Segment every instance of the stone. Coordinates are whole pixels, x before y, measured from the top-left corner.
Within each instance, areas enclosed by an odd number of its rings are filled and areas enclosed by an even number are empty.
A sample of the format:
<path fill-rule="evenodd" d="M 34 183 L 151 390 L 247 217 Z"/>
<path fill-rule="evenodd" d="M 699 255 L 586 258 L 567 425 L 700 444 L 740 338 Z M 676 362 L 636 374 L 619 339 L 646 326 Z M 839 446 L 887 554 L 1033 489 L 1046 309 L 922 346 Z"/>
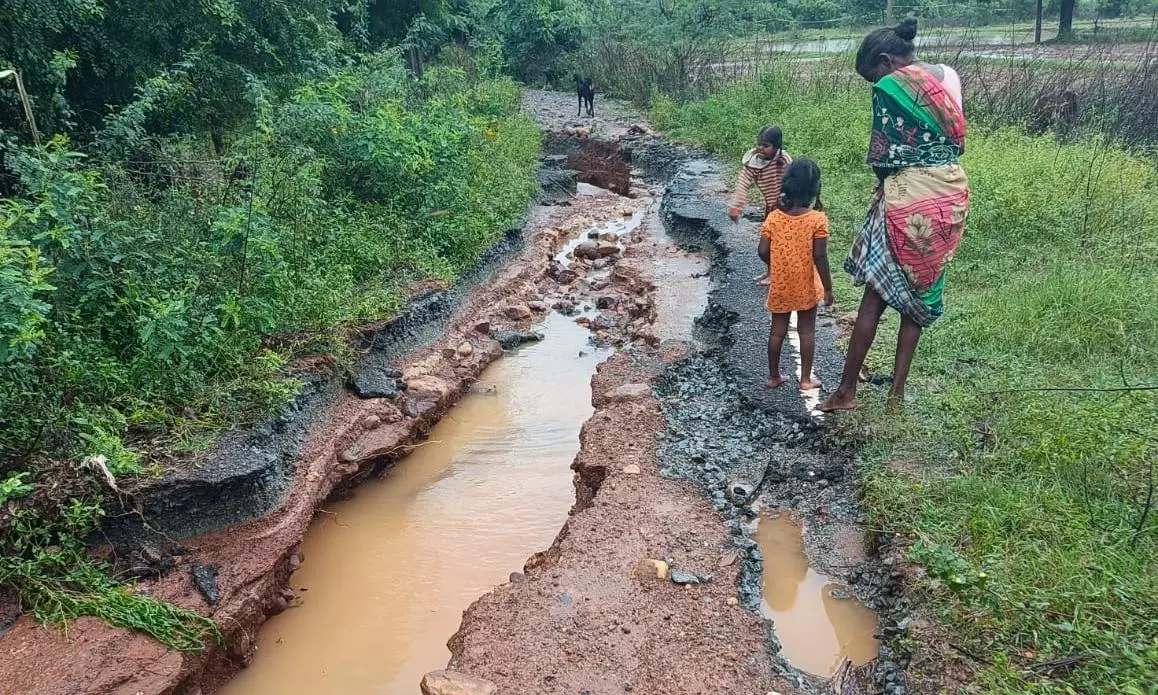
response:
<path fill-rule="evenodd" d="M 426 674 L 422 679 L 420 687 L 422 695 L 495 695 L 499 688 L 490 681 L 463 673 L 451 670 L 437 670 Z"/>
<path fill-rule="evenodd" d="M 543 313 L 547 312 L 549 308 L 546 302 L 538 300 L 528 302 L 527 305 L 534 313 Z"/>
<path fill-rule="evenodd" d="M 631 464 L 626 466 L 622 469 L 624 474 L 636 476 L 641 474 L 641 469 L 639 465 Z"/>
<path fill-rule="evenodd" d="M 614 316 L 610 316 L 606 314 L 600 314 L 593 319 L 591 323 L 592 328 L 597 331 L 606 331 L 618 327 L 618 320 Z"/>
<path fill-rule="evenodd" d="M 539 333 L 530 331 L 498 331 L 491 334 L 492 338 L 497 341 L 502 349 L 507 350 L 515 349 L 524 343 L 542 341 L 543 335 Z"/>
<path fill-rule="evenodd" d="M 620 386 L 605 393 L 605 398 L 612 402 L 620 402 L 638 400 L 651 397 L 652 393 L 651 387 L 647 384 L 635 383 Z"/>
<path fill-rule="evenodd" d="M 377 368 L 368 368 L 357 370 L 348 383 L 351 389 L 360 399 L 388 398 L 392 399 L 397 397 L 399 393 L 396 371 Z"/>
<path fill-rule="evenodd" d="M 600 241 L 596 247 L 596 253 L 598 258 L 605 258 L 619 254 L 621 250 L 617 243 L 605 241 Z"/>
<path fill-rule="evenodd" d="M 473 345 L 469 342 L 464 342 L 458 346 L 456 350 L 457 355 L 461 358 L 466 358 L 471 356 L 474 351 Z"/>
<path fill-rule="evenodd" d="M 433 411 L 437 408 L 437 404 L 428 400 L 408 400 L 404 406 L 403 411 L 406 416 L 413 418 L 420 418 Z"/>
<path fill-rule="evenodd" d="M 739 605 L 739 598 L 732 596 L 734 597 L 729 597 L 726 601 L 727 605 L 731 607 L 735 607 Z"/>
<path fill-rule="evenodd" d="M 573 257 L 590 260 L 594 260 L 600 257 L 599 244 L 593 241 L 585 241 L 576 246 L 572 253 Z"/>
<path fill-rule="evenodd" d="M 518 572 L 512 572 L 509 576 L 509 582 L 513 584 L 514 583 L 525 583 L 527 580 L 526 576 L 522 573 Z"/>
<path fill-rule="evenodd" d="M 508 319 L 517 321 L 530 319 L 533 315 L 531 310 L 525 303 L 508 307 L 504 310 L 504 314 Z"/>
<path fill-rule="evenodd" d="M 204 565 L 195 561 L 191 565 L 190 570 L 194 584 L 209 605 L 214 607 L 219 602 L 221 597 L 218 583 L 219 565 Z"/>
<path fill-rule="evenodd" d="M 687 586 L 697 585 L 708 582 L 712 579 L 712 574 L 700 575 L 683 570 L 672 570 L 670 575 L 671 581 L 676 584 Z"/>
<path fill-rule="evenodd" d="M 362 419 L 361 426 L 367 430 L 374 430 L 381 426 L 382 422 L 381 416 L 373 415 L 369 415 Z"/>
<path fill-rule="evenodd" d="M 536 197 L 536 203 L 543 205 L 569 204 L 572 198 L 577 194 L 578 172 L 573 170 L 563 169 L 546 168 L 538 170 L 536 177 L 540 190 Z"/>
<path fill-rule="evenodd" d="M 739 554 L 735 551 L 730 551 L 722 556 L 718 564 L 721 569 L 735 564 L 739 558 Z"/>
<path fill-rule="evenodd" d="M 632 575 L 638 578 L 644 578 L 653 577 L 662 580 L 668 579 L 669 575 L 669 567 L 668 563 L 662 560 L 652 559 L 646 559 L 640 561 L 633 570 Z"/>
<path fill-rule="evenodd" d="M 618 241 L 619 237 L 615 234 L 611 232 L 605 232 L 596 236 L 600 241 L 609 242 L 614 242 Z"/>
<path fill-rule="evenodd" d="M 597 297 L 596 302 L 596 307 L 600 309 L 610 309 L 615 307 L 618 303 L 620 299 L 619 295 L 615 293 L 610 293 Z"/>
<path fill-rule="evenodd" d="M 474 331 L 481 334 L 489 334 L 491 329 L 491 323 L 488 321 L 482 321 L 475 324 L 473 328 Z"/>

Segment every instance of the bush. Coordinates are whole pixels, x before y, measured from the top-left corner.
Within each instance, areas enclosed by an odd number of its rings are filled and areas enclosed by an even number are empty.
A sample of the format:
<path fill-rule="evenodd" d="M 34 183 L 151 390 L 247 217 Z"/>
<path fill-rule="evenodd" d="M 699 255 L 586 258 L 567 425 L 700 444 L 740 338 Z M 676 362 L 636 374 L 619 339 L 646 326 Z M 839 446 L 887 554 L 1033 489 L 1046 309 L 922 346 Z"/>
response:
<path fill-rule="evenodd" d="M 122 626 L 143 629 L 176 648 L 200 648 L 214 632 L 204 621 L 121 588 L 86 559 L 81 541 L 99 521 L 106 471 L 118 479 L 152 473 L 168 457 L 208 445 L 216 431 L 268 415 L 298 390 L 290 364 L 301 355 L 344 355 L 349 328 L 390 317 L 418 281 L 451 282 L 520 216 L 534 191 L 540 139 L 536 125 L 519 114 L 519 91 L 508 78 L 467 79 L 460 69 L 434 68 L 417 80 L 402 69 L 397 54 L 388 51 L 305 82 L 281 100 L 266 99 L 251 131 L 239 133 L 223 158 L 197 138 L 148 139 L 128 161 L 92 160 L 58 136 L 43 149 L 16 149 L 6 163 L 19 176 L 20 196 L 0 201 L 0 502 L 18 503 L 0 510 L 0 584 L 17 588 L 28 606 L 49 620 L 95 615 Z"/>

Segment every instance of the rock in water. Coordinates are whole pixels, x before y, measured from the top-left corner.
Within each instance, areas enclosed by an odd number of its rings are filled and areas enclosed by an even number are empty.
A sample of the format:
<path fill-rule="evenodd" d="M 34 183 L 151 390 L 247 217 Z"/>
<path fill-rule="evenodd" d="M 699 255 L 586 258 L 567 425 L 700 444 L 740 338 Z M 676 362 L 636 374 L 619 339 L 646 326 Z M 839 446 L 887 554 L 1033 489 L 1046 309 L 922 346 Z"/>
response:
<path fill-rule="evenodd" d="M 191 566 L 191 574 L 195 585 L 210 606 L 217 605 L 220 599 L 220 592 L 218 584 L 218 576 L 220 567 L 216 565 L 204 565 L 198 562 L 193 562 Z"/>
<path fill-rule="evenodd" d="M 521 344 L 529 342 L 537 342 L 543 340 L 543 335 L 539 333 L 530 331 L 496 331 L 490 336 L 499 344 L 502 349 L 507 350 L 515 349 Z"/>
<path fill-rule="evenodd" d="M 620 248 L 615 242 L 601 241 L 597 244 L 596 255 L 601 258 L 613 256 L 620 253 Z"/>
<path fill-rule="evenodd" d="M 422 695 L 494 695 L 498 690 L 497 686 L 492 682 L 460 672 L 448 670 L 438 670 L 426 674 L 423 678 L 420 686 Z"/>
<path fill-rule="evenodd" d="M 590 260 L 594 260 L 600 257 L 599 246 L 596 242 L 590 241 L 586 241 L 581 243 L 573 250 L 573 257 Z"/>

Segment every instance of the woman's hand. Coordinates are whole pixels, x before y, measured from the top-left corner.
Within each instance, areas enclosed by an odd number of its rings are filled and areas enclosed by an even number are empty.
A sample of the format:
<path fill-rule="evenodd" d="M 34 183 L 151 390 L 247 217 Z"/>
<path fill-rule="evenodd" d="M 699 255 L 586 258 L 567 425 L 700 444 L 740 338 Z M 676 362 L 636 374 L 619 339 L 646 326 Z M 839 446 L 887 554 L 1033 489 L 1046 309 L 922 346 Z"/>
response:
<path fill-rule="evenodd" d="M 739 207 L 734 207 L 730 209 L 728 214 L 730 219 L 734 222 L 738 222 L 741 215 L 742 211 Z"/>
<path fill-rule="evenodd" d="M 824 294 L 824 303 L 826 307 L 832 307 L 835 302 L 834 294 L 832 290 L 827 290 Z"/>

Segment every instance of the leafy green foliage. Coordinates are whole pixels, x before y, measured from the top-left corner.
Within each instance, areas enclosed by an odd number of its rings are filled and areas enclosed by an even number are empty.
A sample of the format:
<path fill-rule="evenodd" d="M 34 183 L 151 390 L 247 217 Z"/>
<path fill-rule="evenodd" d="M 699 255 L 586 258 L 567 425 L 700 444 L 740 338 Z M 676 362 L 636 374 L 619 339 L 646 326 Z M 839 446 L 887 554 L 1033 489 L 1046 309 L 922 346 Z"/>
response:
<path fill-rule="evenodd" d="M 196 69 L 182 64 L 144 84 L 135 103 L 110 120 L 91 158 L 58 135 L 42 148 L 12 148 L 4 163 L 18 177 L 17 196 L 0 199 L 0 468 L 0 502 L 16 501 L 15 512 L 0 507 L 0 583 L 18 589 L 26 607 L 45 620 L 62 621 L 86 614 L 151 634 L 176 649 L 201 649 L 217 633 L 211 622 L 110 580 L 104 568 L 88 559 L 82 542 L 99 522 L 104 469 L 117 479 L 150 474 L 167 455 L 206 445 L 214 432 L 268 415 L 289 400 L 300 386 L 287 365 L 298 356 L 343 355 L 350 327 L 393 316 L 417 281 L 451 282 L 521 215 L 534 190 L 541 136 L 532 122 L 519 114 L 519 89 L 508 79 L 438 65 L 417 79 L 404 69 L 397 50 L 357 57 L 282 91 L 255 85 L 250 127 L 235 130 L 220 157 L 209 132 L 159 138 L 148 122 L 194 92 Z M 128 160 L 109 156 L 129 149 Z"/>
<path fill-rule="evenodd" d="M 1152 164 L 1099 140 L 1060 145 L 1050 136 L 1030 137 L 1015 129 L 972 129 L 964 165 L 972 182 L 972 207 L 965 237 L 948 274 L 946 316 L 924 335 L 909 389 L 918 397 L 901 416 L 887 414 L 881 390 L 861 387 L 868 406 L 841 425 L 867 439 L 862 486 L 873 526 L 910 544 L 910 558 L 924 566 L 928 577 L 909 588 L 963 648 L 992 662 L 977 665 L 979 684 L 989 692 L 1061 695 L 1074 692 L 1154 693 L 1158 669 L 1158 516 L 1144 511 L 1153 487 L 1158 437 L 1158 399 L 1153 391 L 1066 393 L 1034 391 L 1046 387 L 1122 388 L 1155 382 L 1158 304 L 1138 300 L 1140 288 L 1158 285 L 1158 241 L 1152 221 L 1158 213 L 1158 178 Z M 684 107 L 660 98 L 656 105 L 656 124 L 738 160 L 764 122 L 780 123 L 789 153 L 814 157 L 822 168 L 835 259 L 848 247 L 863 217 L 874 179 L 863 163 L 869 127 L 867 88 L 845 68 L 834 64 L 802 74 L 781 70 Z M 895 316 L 887 317 L 869 367 L 889 371 Z M 854 308 L 860 293 L 837 273 L 837 311 Z M 1032 664 L 1083 656 L 1071 671 L 1030 671 Z"/>

